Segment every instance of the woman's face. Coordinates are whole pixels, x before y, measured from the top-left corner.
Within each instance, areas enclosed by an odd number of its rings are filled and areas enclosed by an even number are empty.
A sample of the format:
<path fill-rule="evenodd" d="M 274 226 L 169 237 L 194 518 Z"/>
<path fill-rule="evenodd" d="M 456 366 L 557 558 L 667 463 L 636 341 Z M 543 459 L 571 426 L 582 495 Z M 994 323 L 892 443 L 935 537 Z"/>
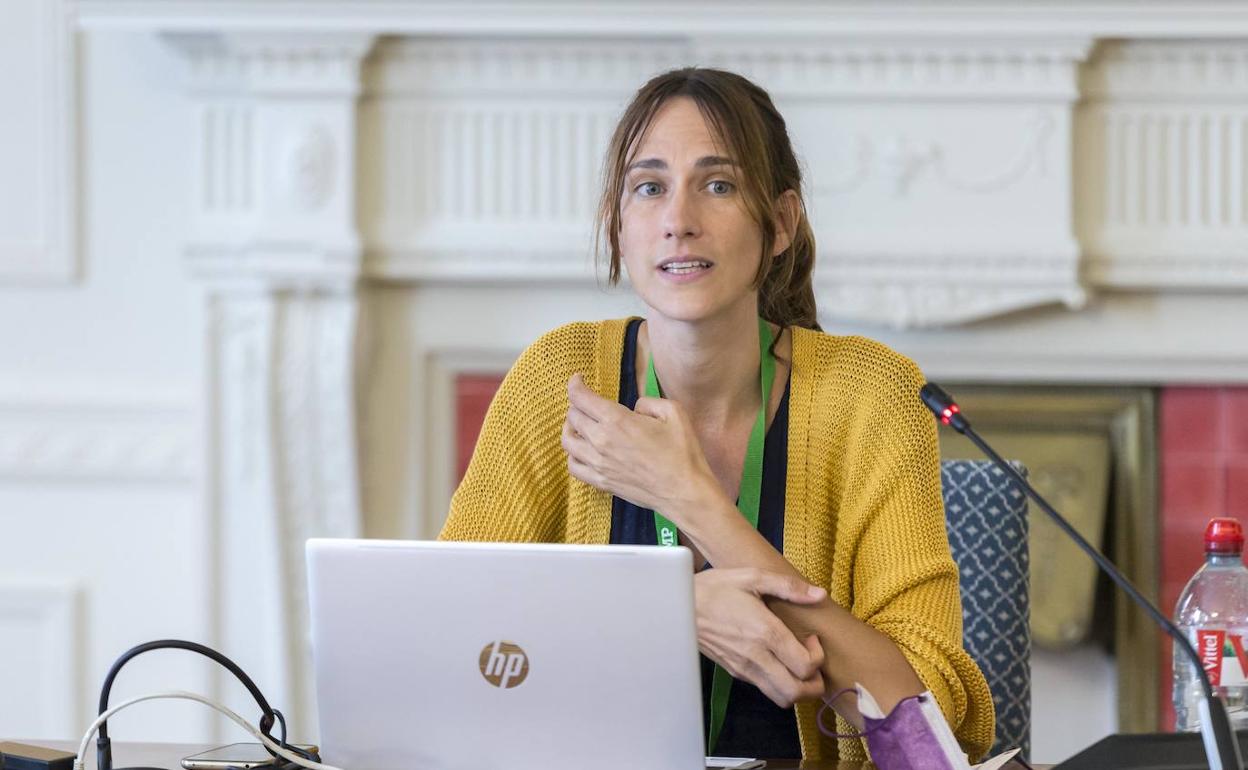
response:
<path fill-rule="evenodd" d="M 762 243 L 761 229 L 746 212 L 739 187 L 740 171 L 732 158 L 724 157 L 695 102 L 686 96 L 669 99 L 659 109 L 638 146 L 626 174 L 621 204 L 620 247 L 623 261 L 636 292 L 651 309 L 674 320 L 697 322 L 747 305 L 753 313 L 758 301 L 753 281 L 759 266 Z"/>

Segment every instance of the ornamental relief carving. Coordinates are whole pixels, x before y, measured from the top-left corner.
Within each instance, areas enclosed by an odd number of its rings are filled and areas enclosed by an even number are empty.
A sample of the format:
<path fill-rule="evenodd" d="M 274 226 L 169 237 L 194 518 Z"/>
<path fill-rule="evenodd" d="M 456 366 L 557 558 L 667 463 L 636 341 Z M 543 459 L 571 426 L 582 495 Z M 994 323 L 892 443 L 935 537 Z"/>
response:
<path fill-rule="evenodd" d="M 813 185 L 811 192 L 817 196 L 832 197 L 852 194 L 876 174 L 888 181 L 888 186 L 895 198 L 908 195 L 919 178 L 930 177 L 945 189 L 961 193 L 982 195 L 1000 192 L 1020 183 L 1031 173 L 1046 176 L 1050 141 L 1058 125 L 1051 112 L 1037 110 L 1028 118 L 1019 131 L 1021 146 L 1013 158 L 996 171 L 975 176 L 953 169 L 948 159 L 954 153 L 948 143 L 936 140 L 915 140 L 903 133 L 874 138 L 860 133 L 842 143 L 853 147 L 853 151 L 845 153 L 847 173 L 831 182 Z"/>
<path fill-rule="evenodd" d="M 283 185 L 287 197 L 293 207 L 305 213 L 311 213 L 323 208 L 333 194 L 336 181 L 334 177 L 335 163 L 335 151 L 332 133 L 322 125 L 312 125 L 291 136 L 287 137 L 280 166 L 283 172 Z"/>
<path fill-rule="evenodd" d="M 104 483 L 183 483 L 192 480 L 195 467 L 195 444 L 194 415 L 191 407 L 138 406 L 132 394 L 124 398 L 102 400 L 84 404 L 72 398 L 51 399 L 40 393 L 32 404 L 26 399 L 0 401 L 0 479 Z"/>

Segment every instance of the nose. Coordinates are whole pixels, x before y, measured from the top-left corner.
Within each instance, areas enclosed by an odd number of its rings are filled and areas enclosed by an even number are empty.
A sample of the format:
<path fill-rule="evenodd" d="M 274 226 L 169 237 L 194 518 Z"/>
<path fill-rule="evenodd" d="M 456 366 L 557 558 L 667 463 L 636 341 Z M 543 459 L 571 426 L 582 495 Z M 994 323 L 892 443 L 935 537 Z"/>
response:
<path fill-rule="evenodd" d="M 700 222 L 694 197 L 683 190 L 677 190 L 670 195 L 663 213 L 662 223 L 665 239 L 674 239 L 697 237 L 701 233 Z"/>

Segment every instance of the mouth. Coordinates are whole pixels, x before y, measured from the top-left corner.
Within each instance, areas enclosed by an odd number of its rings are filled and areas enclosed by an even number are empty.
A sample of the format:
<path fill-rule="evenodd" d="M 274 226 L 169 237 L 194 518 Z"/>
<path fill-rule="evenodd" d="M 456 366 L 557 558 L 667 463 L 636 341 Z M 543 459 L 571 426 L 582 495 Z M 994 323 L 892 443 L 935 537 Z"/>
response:
<path fill-rule="evenodd" d="M 689 275 L 708 270 L 714 266 L 712 261 L 694 257 L 678 257 L 665 260 L 659 264 L 658 269 L 670 275 Z"/>

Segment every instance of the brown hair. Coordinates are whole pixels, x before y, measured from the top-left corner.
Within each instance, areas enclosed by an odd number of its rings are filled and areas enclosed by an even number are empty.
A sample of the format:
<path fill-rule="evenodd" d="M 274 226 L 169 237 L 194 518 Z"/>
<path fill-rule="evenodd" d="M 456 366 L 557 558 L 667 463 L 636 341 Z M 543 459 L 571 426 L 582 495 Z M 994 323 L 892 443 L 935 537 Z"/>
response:
<path fill-rule="evenodd" d="M 717 69 L 689 67 L 658 75 L 644 85 L 626 108 L 614 132 L 605 159 L 603 191 L 597 217 L 597 243 L 605 235 L 609 245 L 609 282 L 614 286 L 622 274 L 619 235 L 621 227 L 620 205 L 626 173 L 639 138 L 643 136 L 661 106 L 669 99 L 682 96 L 693 99 L 719 142 L 740 167 L 744 207 L 762 230 L 762 256 L 754 284 L 759 292 L 759 315 L 775 324 L 819 329 L 812 280 L 815 251 L 814 237 L 806 217 L 800 170 L 784 121 L 765 91 L 741 75 Z M 800 214 L 789 247 L 775 257 L 771 255 L 777 234 L 773 218 L 775 201 L 787 190 L 796 192 Z"/>

